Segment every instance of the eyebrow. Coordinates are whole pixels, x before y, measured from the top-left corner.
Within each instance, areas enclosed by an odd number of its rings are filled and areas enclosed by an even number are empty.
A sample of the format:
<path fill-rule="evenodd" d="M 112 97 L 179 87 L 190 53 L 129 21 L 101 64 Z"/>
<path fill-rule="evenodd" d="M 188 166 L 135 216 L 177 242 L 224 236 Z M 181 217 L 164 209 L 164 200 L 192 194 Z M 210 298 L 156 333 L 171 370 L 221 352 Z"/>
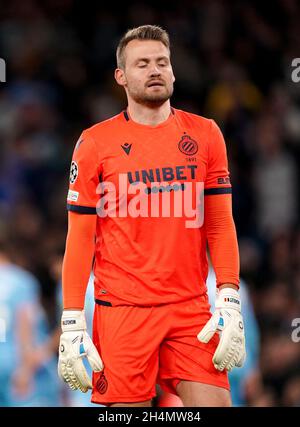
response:
<path fill-rule="evenodd" d="M 141 62 L 148 62 L 151 60 L 148 58 L 139 58 L 135 61 L 136 63 Z M 169 61 L 169 58 L 166 56 L 160 56 L 162 57 L 158 57 L 157 60 L 158 61 L 164 60 Z"/>

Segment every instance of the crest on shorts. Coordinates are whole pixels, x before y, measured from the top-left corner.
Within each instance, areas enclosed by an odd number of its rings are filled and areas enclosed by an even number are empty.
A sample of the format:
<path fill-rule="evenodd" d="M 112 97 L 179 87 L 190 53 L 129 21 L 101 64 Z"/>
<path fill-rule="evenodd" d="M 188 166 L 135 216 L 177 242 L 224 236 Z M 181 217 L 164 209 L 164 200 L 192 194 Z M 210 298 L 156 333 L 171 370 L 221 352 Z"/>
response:
<path fill-rule="evenodd" d="M 184 134 L 178 144 L 178 147 L 181 152 L 186 155 L 191 156 L 196 154 L 198 150 L 198 145 L 196 141 L 192 139 L 189 135 L 185 134 Z"/>
<path fill-rule="evenodd" d="M 98 391 L 100 394 L 104 394 L 107 390 L 108 386 L 108 383 L 106 378 L 103 372 L 100 376 L 96 383 L 96 387 Z"/>
<path fill-rule="evenodd" d="M 76 162 L 74 161 L 72 161 L 70 171 L 70 184 L 74 184 L 78 176 L 78 166 Z"/>

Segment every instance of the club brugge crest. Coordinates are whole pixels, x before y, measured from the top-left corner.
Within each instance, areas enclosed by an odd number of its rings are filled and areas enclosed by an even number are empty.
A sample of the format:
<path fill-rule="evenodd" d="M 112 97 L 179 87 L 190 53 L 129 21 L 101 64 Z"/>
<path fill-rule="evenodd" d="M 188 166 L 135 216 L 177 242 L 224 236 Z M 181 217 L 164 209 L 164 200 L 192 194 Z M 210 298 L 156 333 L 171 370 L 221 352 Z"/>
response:
<path fill-rule="evenodd" d="M 101 373 L 99 378 L 96 383 L 96 387 L 98 391 L 100 394 L 104 394 L 107 390 L 108 386 L 108 383 L 106 378 L 104 374 L 102 373 Z"/>
<path fill-rule="evenodd" d="M 185 134 L 184 134 L 179 142 L 178 147 L 179 149 L 183 154 L 191 156 L 196 154 L 198 150 L 198 145 L 196 141 L 192 139 L 189 135 Z"/>

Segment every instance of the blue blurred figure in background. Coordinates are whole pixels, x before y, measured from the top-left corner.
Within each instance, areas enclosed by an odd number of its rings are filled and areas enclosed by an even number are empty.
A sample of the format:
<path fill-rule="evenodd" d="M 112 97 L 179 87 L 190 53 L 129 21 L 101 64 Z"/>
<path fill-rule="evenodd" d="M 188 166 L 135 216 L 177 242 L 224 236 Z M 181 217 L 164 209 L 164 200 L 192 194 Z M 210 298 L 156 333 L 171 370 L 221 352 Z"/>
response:
<path fill-rule="evenodd" d="M 33 275 L 12 263 L 8 254 L 11 242 L 0 232 L 0 316 L 2 328 L 0 339 L 1 366 L 0 371 L 0 406 L 60 406 L 60 400 L 59 387 L 56 369 L 56 356 L 55 351 L 56 337 L 50 336 L 45 315 L 39 300 L 39 284 Z"/>

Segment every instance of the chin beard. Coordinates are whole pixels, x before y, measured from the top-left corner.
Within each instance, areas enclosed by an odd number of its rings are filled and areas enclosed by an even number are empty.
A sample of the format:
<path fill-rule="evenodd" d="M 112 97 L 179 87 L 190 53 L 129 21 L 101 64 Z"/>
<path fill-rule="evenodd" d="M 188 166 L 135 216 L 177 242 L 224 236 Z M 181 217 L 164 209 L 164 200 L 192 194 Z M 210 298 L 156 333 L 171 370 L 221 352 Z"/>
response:
<path fill-rule="evenodd" d="M 171 89 L 162 94 L 148 94 L 142 93 L 136 94 L 138 93 L 132 93 L 130 94 L 136 103 L 143 105 L 146 105 L 150 107 L 155 107 L 163 105 L 166 101 L 170 99 L 173 93 L 173 89 Z"/>

